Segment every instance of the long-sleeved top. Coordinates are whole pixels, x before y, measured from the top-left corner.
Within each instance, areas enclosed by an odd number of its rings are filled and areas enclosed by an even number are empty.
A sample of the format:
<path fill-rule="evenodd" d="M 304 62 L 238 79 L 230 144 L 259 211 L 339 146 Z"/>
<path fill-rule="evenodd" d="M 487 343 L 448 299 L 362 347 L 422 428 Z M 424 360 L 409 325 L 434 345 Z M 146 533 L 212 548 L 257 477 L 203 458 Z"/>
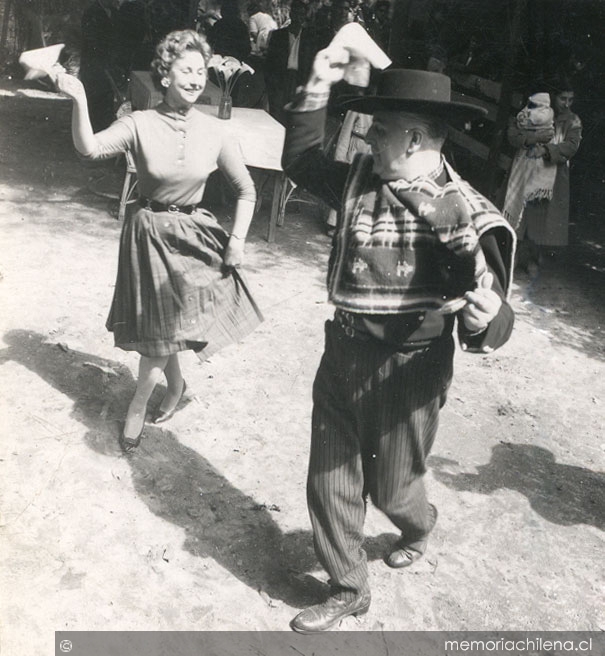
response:
<path fill-rule="evenodd" d="M 135 158 L 140 195 L 164 204 L 187 205 L 198 204 L 202 199 L 208 175 L 218 168 L 225 173 L 236 191 L 238 199 L 255 201 L 255 188 L 241 155 L 238 145 L 228 134 L 220 120 L 192 108 L 181 114 L 163 103 L 152 109 L 135 112 L 119 119 L 108 128 L 95 135 L 98 145 L 95 151 L 86 154 L 96 160 L 129 150 Z"/>
<path fill-rule="evenodd" d="M 315 34 L 309 28 L 303 28 L 296 34 L 291 31 L 290 26 L 271 32 L 265 60 L 265 78 L 268 95 L 270 113 L 281 122 L 285 121 L 284 106 L 292 100 L 298 86 L 305 84 L 311 69 L 313 60 L 319 48 Z"/>
<path fill-rule="evenodd" d="M 271 15 L 265 12 L 259 11 L 254 14 L 250 17 L 248 26 L 249 32 L 252 42 L 252 52 L 255 54 L 264 54 L 266 49 L 270 33 L 278 28 L 277 23 Z"/>
<path fill-rule="evenodd" d="M 548 161 L 557 164 L 566 162 L 574 156 L 579 148 L 582 136 L 582 127 L 580 119 L 576 114 L 570 112 L 565 114 L 559 114 L 555 116 L 554 123 L 556 137 L 552 142 L 543 144 L 548 153 L 547 157 Z M 525 141 L 527 132 L 513 123 L 508 129 L 507 135 L 510 144 L 516 148 L 526 147 Z"/>
<path fill-rule="evenodd" d="M 324 99 L 317 99 L 315 108 L 310 97 L 295 100 L 289 112 L 282 163 L 287 175 L 298 185 L 319 197 L 337 211 L 341 211 L 351 165 L 343 162 L 336 162 L 323 153 L 324 129 L 327 113 Z M 394 345 L 404 350 L 424 347 L 432 341 L 450 335 L 454 329 L 455 317 L 450 315 L 429 311 L 383 315 L 346 312 L 345 320 L 353 329 Z M 510 244 L 500 244 L 494 232 L 488 231 L 480 237 L 480 244 L 493 277 L 492 289 L 502 298 L 502 304 L 497 315 L 483 332 L 474 335 L 466 327 L 462 320 L 458 321 L 458 335 L 463 348 L 474 351 L 487 352 L 494 350 L 506 342 L 511 334 L 514 318 L 512 309 L 506 300 L 505 288 L 508 284 L 508 273 L 500 250 L 510 248 Z M 337 316 L 342 317 L 344 311 L 337 309 Z M 437 181 L 444 184 L 445 179 Z"/>

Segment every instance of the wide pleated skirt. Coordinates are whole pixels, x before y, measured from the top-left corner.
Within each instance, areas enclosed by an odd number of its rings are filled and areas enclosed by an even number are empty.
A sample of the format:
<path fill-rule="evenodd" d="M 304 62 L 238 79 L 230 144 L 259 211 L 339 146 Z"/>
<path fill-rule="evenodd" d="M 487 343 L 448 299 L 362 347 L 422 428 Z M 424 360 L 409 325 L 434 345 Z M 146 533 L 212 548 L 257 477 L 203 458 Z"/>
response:
<path fill-rule="evenodd" d="M 151 357 L 167 356 L 186 350 L 194 350 L 202 360 L 228 345 L 243 338 L 256 328 L 263 318 L 239 271 L 224 268 L 223 256 L 229 237 L 210 212 L 200 209 L 189 215 L 175 212 L 155 212 L 140 208 L 125 220 L 121 236 L 117 277 L 114 295 L 106 326 L 113 333 L 116 347 Z"/>

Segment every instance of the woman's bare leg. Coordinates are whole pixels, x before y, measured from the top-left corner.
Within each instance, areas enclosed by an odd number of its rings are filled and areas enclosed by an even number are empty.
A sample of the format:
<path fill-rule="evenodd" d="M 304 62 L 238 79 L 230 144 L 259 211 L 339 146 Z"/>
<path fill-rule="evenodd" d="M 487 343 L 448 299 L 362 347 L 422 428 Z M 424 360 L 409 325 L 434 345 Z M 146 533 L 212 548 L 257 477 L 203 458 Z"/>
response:
<path fill-rule="evenodd" d="M 148 401 L 166 366 L 169 359 L 169 356 L 157 357 L 150 357 L 141 355 L 139 366 L 139 371 L 136 390 L 128 409 L 123 434 L 125 438 L 135 440 L 140 433 L 145 421 L 146 410 Z"/>
<path fill-rule="evenodd" d="M 165 367 L 164 371 L 167 383 L 167 389 L 166 394 L 160 405 L 159 410 L 160 413 L 168 412 L 173 409 L 180 399 L 183 392 L 184 381 L 180 367 L 178 354 L 173 354 L 168 357 L 168 361 Z"/>

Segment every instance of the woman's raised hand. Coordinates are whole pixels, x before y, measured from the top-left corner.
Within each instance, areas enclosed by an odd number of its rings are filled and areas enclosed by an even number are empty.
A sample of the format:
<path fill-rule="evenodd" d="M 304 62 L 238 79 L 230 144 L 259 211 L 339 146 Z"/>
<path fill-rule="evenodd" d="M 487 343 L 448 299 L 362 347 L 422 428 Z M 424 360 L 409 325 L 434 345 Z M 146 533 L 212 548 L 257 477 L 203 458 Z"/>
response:
<path fill-rule="evenodd" d="M 86 96 L 84 88 L 80 80 L 76 77 L 65 72 L 65 70 L 61 65 L 56 65 L 51 69 L 50 76 L 59 92 L 75 100 L 85 100 Z"/>

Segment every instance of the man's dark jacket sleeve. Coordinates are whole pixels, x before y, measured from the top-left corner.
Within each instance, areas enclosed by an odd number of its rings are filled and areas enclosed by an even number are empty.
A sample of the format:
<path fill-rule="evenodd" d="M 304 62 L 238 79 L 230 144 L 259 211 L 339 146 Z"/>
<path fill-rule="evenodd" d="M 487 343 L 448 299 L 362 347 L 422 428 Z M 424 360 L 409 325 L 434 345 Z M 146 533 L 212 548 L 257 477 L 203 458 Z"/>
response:
<path fill-rule="evenodd" d="M 336 210 L 340 210 L 343 192 L 350 165 L 343 162 L 337 162 L 326 156 L 323 151 L 324 137 L 324 127 L 328 110 L 324 107 L 313 111 L 288 111 L 285 142 L 282 160 L 282 165 L 285 172 L 297 185 L 315 195 Z"/>
<path fill-rule="evenodd" d="M 497 349 L 507 342 L 512 332 L 514 321 L 514 313 L 506 298 L 505 290 L 506 284 L 506 271 L 501 254 L 501 250 L 493 231 L 488 231 L 480 239 L 480 244 L 486 258 L 489 270 L 493 276 L 492 288 L 502 300 L 502 304 L 498 313 L 483 332 L 473 336 L 464 325 L 463 317 L 459 315 L 458 326 L 458 338 L 463 349 L 472 352 L 487 353 Z"/>

